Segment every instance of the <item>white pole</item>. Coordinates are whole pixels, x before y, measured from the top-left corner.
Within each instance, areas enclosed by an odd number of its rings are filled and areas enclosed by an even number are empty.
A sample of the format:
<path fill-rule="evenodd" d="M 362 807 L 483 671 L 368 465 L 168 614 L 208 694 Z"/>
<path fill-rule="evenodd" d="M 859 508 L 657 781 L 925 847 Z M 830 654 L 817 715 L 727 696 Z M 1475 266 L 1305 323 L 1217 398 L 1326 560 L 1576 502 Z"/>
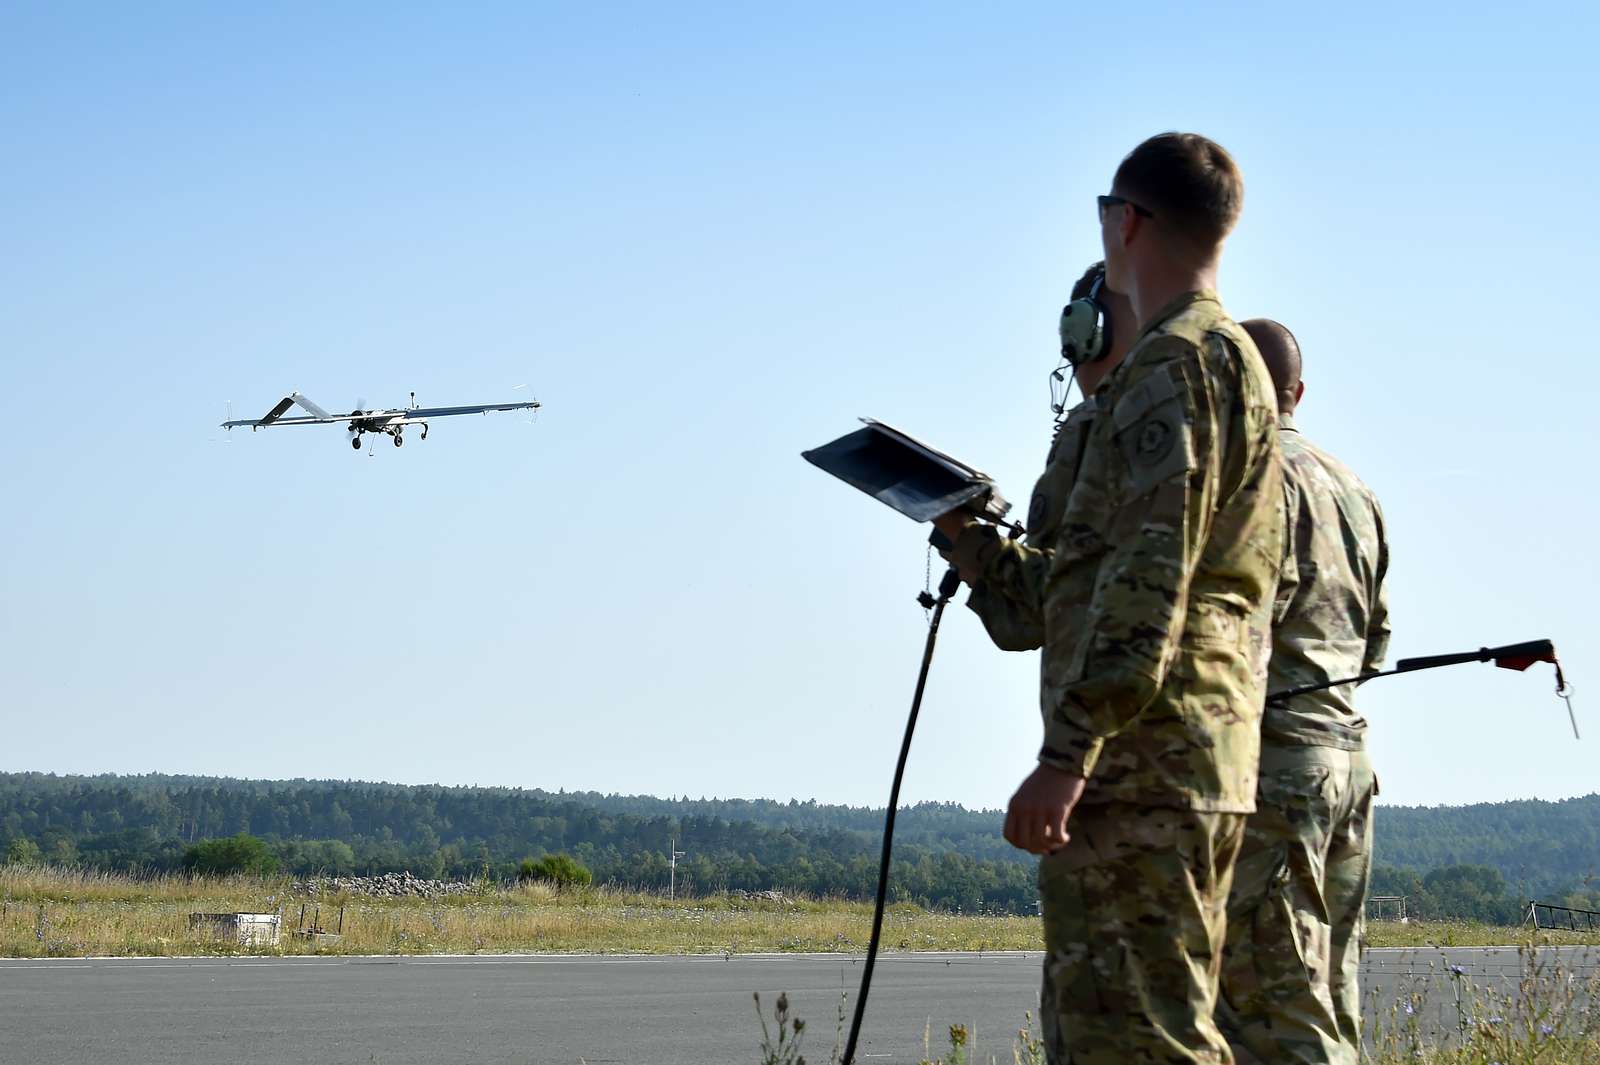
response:
<path fill-rule="evenodd" d="M 669 899 L 675 899 L 675 872 L 676 862 L 679 857 L 686 856 L 686 852 L 676 850 L 676 843 L 675 838 L 670 841 L 669 862 Z"/>

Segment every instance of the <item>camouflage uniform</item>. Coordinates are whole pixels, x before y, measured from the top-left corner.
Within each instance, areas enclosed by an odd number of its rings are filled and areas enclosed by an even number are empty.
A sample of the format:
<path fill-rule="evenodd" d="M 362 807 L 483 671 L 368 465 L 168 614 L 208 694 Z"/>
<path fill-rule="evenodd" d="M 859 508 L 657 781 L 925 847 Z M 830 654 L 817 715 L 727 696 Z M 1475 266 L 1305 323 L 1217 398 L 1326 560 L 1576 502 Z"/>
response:
<path fill-rule="evenodd" d="M 1354 685 L 1345 685 L 1266 707 L 1257 811 L 1249 820 L 1230 896 L 1220 1023 L 1241 1062 L 1357 1063 L 1360 1043 L 1359 942 L 1370 869 L 1372 808 L 1378 785 L 1363 747 L 1366 723 L 1353 708 Z M 1383 585 L 1389 557 L 1377 499 L 1346 467 L 1305 440 L 1287 414 L 1280 417 L 1280 439 L 1285 467 L 1286 557 L 1275 608 L 1269 690 L 1281 690 L 1375 671 L 1387 650 L 1390 629 Z"/>
<path fill-rule="evenodd" d="M 1060 428 L 1029 508 L 1027 543 L 1001 538 L 988 526 L 968 526 L 949 554 L 980 577 L 969 601 L 998 645 L 1015 651 L 1041 647 L 1041 707 L 1046 728 L 1040 762 L 1089 778 L 1062 850 L 1041 860 L 1040 883 L 1047 950 L 1041 1013 L 1051 1062 L 1080 1065 L 1232 1061 L 1213 1019 L 1231 869 L 1254 793 L 1272 597 L 1282 553 L 1281 481 L 1270 379 L 1250 339 L 1225 313 L 1213 292 L 1185 294 L 1157 314 L 1096 394 L 1074 409 Z"/>

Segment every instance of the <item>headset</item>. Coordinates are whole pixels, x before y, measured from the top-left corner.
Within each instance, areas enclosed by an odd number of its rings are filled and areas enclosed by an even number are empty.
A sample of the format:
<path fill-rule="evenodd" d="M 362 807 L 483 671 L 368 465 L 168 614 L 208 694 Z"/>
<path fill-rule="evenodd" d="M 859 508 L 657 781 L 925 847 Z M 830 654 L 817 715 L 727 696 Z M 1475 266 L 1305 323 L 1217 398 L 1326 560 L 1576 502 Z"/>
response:
<path fill-rule="evenodd" d="M 1105 357 L 1112 348 L 1112 322 L 1100 297 L 1105 284 L 1105 268 L 1102 262 L 1093 272 L 1093 279 L 1084 295 L 1069 302 L 1062 310 L 1059 323 L 1062 364 L 1051 373 L 1051 409 L 1058 417 L 1065 412 L 1067 394 L 1070 387 L 1067 377 L 1069 369 L 1095 362 Z"/>
<path fill-rule="evenodd" d="M 1074 367 L 1100 360 L 1111 350 L 1112 342 L 1111 335 L 1112 323 L 1100 298 L 1105 282 L 1105 269 L 1102 263 L 1096 272 L 1088 291 L 1083 297 L 1072 300 L 1062 310 L 1059 326 L 1062 358 Z"/>

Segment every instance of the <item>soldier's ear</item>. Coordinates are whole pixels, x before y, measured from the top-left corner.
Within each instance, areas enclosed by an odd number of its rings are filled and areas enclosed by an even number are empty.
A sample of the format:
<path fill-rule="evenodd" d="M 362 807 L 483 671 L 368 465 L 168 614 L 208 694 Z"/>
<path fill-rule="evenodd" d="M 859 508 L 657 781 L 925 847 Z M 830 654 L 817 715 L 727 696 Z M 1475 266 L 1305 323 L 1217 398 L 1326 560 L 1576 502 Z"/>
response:
<path fill-rule="evenodd" d="M 1303 397 L 1305 390 L 1305 384 L 1303 378 L 1301 381 L 1297 382 L 1295 396 L 1296 405 L 1298 405 Z"/>
<path fill-rule="evenodd" d="M 1140 230 L 1144 220 L 1130 205 L 1124 205 L 1118 220 L 1118 233 L 1120 241 L 1124 247 L 1128 246 Z"/>

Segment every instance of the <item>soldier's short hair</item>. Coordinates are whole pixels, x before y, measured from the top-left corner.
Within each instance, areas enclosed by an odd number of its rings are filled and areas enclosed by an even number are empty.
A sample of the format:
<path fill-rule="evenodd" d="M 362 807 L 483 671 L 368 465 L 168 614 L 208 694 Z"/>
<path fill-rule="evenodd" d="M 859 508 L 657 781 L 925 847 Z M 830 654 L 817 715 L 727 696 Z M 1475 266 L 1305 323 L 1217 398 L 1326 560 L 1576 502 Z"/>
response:
<path fill-rule="evenodd" d="M 1134 149 L 1119 165 L 1113 183 L 1113 190 L 1152 213 L 1159 222 L 1197 245 L 1208 248 L 1220 245 L 1234 226 L 1242 209 L 1243 181 L 1238 166 L 1226 150 L 1210 139 L 1195 133 L 1168 132 L 1151 137 Z"/>
<path fill-rule="evenodd" d="M 1271 319 L 1259 318 L 1242 321 L 1240 325 L 1255 343 L 1273 382 L 1280 411 L 1292 411 L 1297 403 L 1302 375 L 1302 353 L 1294 334 L 1283 324 Z"/>

